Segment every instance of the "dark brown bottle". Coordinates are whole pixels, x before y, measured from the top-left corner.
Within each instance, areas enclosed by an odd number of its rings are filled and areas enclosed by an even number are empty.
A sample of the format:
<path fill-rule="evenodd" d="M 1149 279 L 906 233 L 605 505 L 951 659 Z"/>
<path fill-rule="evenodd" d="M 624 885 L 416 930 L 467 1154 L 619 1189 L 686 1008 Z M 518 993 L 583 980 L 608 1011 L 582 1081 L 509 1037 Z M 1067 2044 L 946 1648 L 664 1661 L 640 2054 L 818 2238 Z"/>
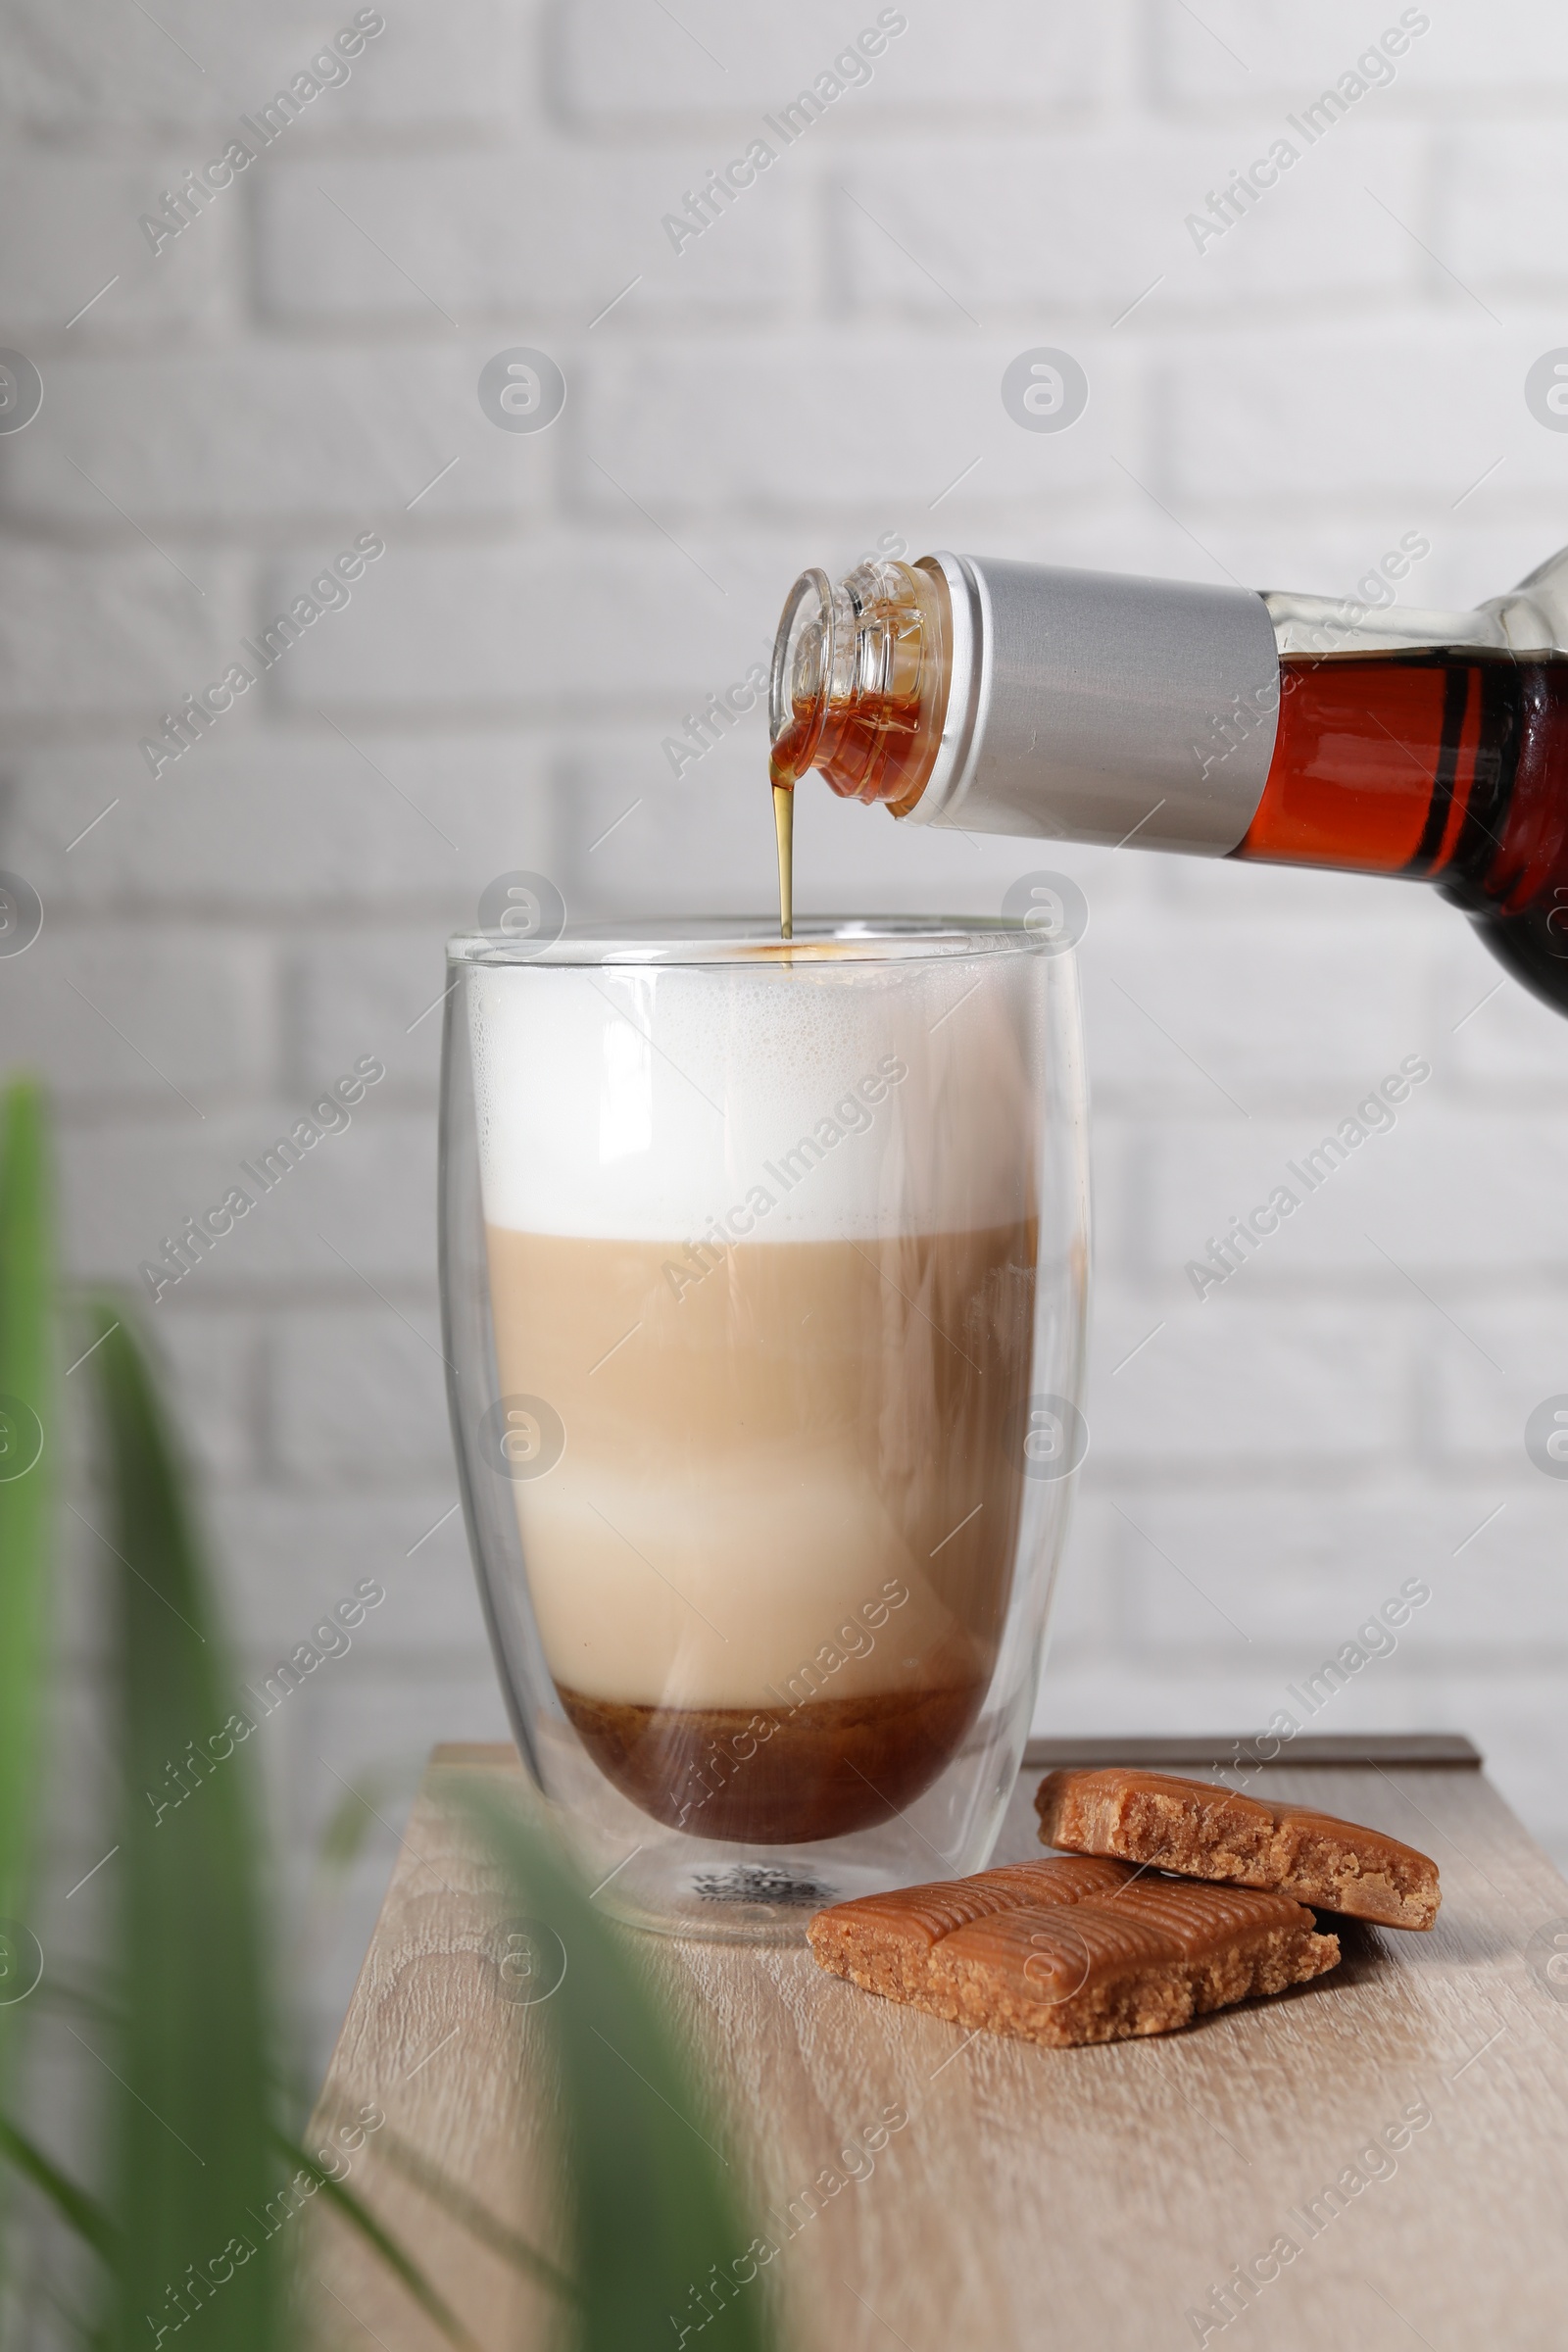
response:
<path fill-rule="evenodd" d="M 1284 657 L 1277 738 L 1260 803 L 1233 857 L 1389 874 L 1429 881 L 1470 916 L 1494 955 L 1535 993 L 1568 1013 L 1568 658 L 1451 648 L 1403 653 Z"/>
<path fill-rule="evenodd" d="M 1544 1001 L 1568 1013 L 1568 551 L 1503 597 L 1470 614 L 1365 609 L 1321 599 L 1203 588 L 941 555 L 915 564 L 868 564 L 835 588 L 820 571 L 803 575 L 786 607 L 775 651 L 771 710 L 775 788 L 816 769 L 837 794 L 882 805 L 906 821 L 1392 875 L 1431 882 L 1466 913 L 1503 964 Z"/>

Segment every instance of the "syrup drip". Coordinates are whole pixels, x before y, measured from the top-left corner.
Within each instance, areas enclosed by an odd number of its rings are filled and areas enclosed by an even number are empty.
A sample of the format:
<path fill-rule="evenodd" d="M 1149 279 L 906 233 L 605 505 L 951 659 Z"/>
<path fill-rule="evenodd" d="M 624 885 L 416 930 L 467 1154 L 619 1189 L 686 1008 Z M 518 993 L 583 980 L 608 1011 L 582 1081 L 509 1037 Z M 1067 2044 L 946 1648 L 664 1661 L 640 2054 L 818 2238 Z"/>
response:
<path fill-rule="evenodd" d="M 780 938 L 787 943 L 793 939 L 793 845 L 794 786 L 775 782 L 771 785 L 776 833 L 780 912 Z"/>

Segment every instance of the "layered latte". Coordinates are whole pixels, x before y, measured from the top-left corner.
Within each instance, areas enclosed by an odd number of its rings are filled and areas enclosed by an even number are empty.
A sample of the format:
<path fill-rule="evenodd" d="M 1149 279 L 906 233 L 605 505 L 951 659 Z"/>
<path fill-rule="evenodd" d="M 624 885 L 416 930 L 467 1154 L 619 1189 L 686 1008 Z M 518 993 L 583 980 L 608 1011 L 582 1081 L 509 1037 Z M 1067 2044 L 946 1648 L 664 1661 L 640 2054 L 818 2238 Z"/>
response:
<path fill-rule="evenodd" d="M 493 1323 L 500 1393 L 546 1400 L 564 1434 L 558 1459 L 514 1488 L 528 1597 L 564 1712 L 613 1784 L 657 1820 L 702 1838 L 779 1845 L 821 1839 L 890 1818 L 938 1777 L 973 1723 L 990 1683 L 1006 1613 L 1024 1474 L 1037 1231 L 1025 1066 L 1030 1047 L 1002 991 L 984 990 L 985 1020 L 962 1022 L 963 966 L 950 974 L 955 1016 L 939 1028 L 928 969 L 877 971 L 854 986 L 807 961 L 793 969 L 534 970 L 476 974 L 473 1034 Z"/>

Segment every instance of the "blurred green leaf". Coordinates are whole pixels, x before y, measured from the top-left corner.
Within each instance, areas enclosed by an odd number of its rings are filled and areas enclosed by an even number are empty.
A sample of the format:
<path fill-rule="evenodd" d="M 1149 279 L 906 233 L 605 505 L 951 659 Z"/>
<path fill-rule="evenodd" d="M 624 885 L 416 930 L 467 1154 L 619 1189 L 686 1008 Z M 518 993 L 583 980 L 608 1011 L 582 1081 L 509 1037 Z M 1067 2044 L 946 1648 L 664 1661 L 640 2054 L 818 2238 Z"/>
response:
<path fill-rule="evenodd" d="M 70 2180 L 22 2126 L 0 2119 L 0 2154 L 111 2267 L 103 2352 L 179 2338 L 182 2352 L 280 2352 L 294 2340 L 281 2258 L 303 2235 L 287 2227 L 312 2193 L 325 2194 L 456 2345 L 469 2339 L 423 2273 L 360 2200 L 280 2132 L 262 1852 L 245 1745 L 254 1727 L 229 1673 L 177 1453 L 125 1302 L 93 1299 L 85 1353 L 100 1399 L 113 1602 L 110 1682 L 118 1724 L 122 1808 L 114 1858 L 119 1906 L 116 1963 L 101 1992 L 51 1976 L 46 1990 L 78 2017 L 73 2035 L 97 2060 L 113 2121 L 110 2210 Z M 477 1783 L 472 1810 L 533 1916 L 560 1940 L 569 1962 L 548 2009 L 564 2088 L 563 2164 L 571 2227 L 570 2277 L 409 2149 L 395 2152 L 471 2231 L 562 2299 L 579 2352 L 620 2352 L 701 2330 L 713 2352 L 771 2352 L 773 2328 L 733 2181 L 686 2065 L 620 1938 L 594 1911 L 556 1845 Z M 0 1918 L 25 1916 L 43 1741 L 50 1501 L 57 1426 L 51 1386 L 53 1267 L 43 1106 L 36 1088 L 16 1086 L 0 1104 Z M 325 1842 L 328 1874 L 353 1860 L 358 1829 L 346 1806 Z"/>
<path fill-rule="evenodd" d="M 86 2019 L 96 2025 L 105 2025 L 118 2029 L 123 2022 L 123 2010 L 118 1995 L 118 1985 L 111 1980 L 103 1989 L 74 1981 L 69 1966 L 56 1962 L 52 1954 L 34 1998 L 34 2006 L 38 2011 L 51 2010 Z"/>
<path fill-rule="evenodd" d="M 118 2255 L 118 2238 L 112 2222 L 99 2203 L 67 2177 L 22 2129 L 0 2116 L 0 2154 L 53 2205 L 69 2227 L 108 2263 Z"/>
<path fill-rule="evenodd" d="M 284 2342 L 279 2233 L 288 2230 L 301 2200 L 284 2182 L 271 2135 L 274 2105 L 260 1848 L 244 1744 L 252 1728 L 227 1670 L 179 1461 L 124 1301 L 94 1301 L 94 1354 L 114 1512 L 115 1637 L 112 1655 L 123 1797 L 117 1866 L 125 2026 L 107 2053 L 100 2034 L 89 2046 L 116 2078 L 115 2204 L 122 2241 L 111 2335 L 118 2352 L 144 2351 L 165 2325 L 189 2352 L 274 2352 Z"/>
<path fill-rule="evenodd" d="M 56 1434 L 52 1377 L 53 1243 L 45 1111 L 40 1091 L 28 1082 L 11 1085 L 0 1103 L 0 1922 L 25 1919 L 30 1895 L 46 1679 L 50 1508 Z M 0 2009 L 0 2034 L 13 2022 L 9 2007 Z"/>
<path fill-rule="evenodd" d="M 0 1099 L 0 1952 L 8 1966 L 32 1948 L 11 1927 L 24 1930 L 32 1893 L 47 1669 L 49 1574 L 55 1426 L 53 1383 L 53 1236 L 45 1107 L 40 1091 L 30 1082 L 17 1082 Z M 25 2021 L 24 2004 L 9 2000 L 0 2007 L 0 2096 L 10 2091 L 16 2032 Z"/>
<path fill-rule="evenodd" d="M 408 2178 L 480 2242 L 566 2301 L 579 2301 L 578 2288 L 568 2276 L 424 2155 L 400 2137 L 388 2125 L 378 2134 L 378 2152 L 382 2160 Z"/>
<path fill-rule="evenodd" d="M 330 1816 L 318 1841 L 315 1862 L 319 1880 L 330 1885 L 346 1876 L 358 1861 L 378 1822 L 378 1808 L 403 1788 L 410 1777 L 406 1769 L 366 1770 L 348 1785 Z"/>
<path fill-rule="evenodd" d="M 565 2172 L 571 2213 L 572 2274 L 580 2283 L 577 2352 L 618 2352 L 678 2342 L 683 2326 L 703 2332 L 704 2352 L 767 2352 L 776 2338 L 735 2182 L 697 2088 L 695 2070 L 679 2050 L 617 1932 L 596 1911 L 559 1848 L 492 1788 L 474 1780 L 465 1792 L 473 1817 L 528 1913 L 562 1944 L 566 1973 L 539 2009 L 554 2037 L 561 2075 Z M 728 2284 L 722 2296 L 712 2282 L 714 2270 Z"/>
<path fill-rule="evenodd" d="M 469 2352 L 477 2352 L 476 2342 L 412 2258 L 397 2243 L 359 2197 L 316 2158 L 284 2134 L 275 2133 L 275 2144 L 294 2170 L 307 2172 L 316 2181 L 318 2189 L 349 2225 L 363 2236 L 450 2341 Z"/>

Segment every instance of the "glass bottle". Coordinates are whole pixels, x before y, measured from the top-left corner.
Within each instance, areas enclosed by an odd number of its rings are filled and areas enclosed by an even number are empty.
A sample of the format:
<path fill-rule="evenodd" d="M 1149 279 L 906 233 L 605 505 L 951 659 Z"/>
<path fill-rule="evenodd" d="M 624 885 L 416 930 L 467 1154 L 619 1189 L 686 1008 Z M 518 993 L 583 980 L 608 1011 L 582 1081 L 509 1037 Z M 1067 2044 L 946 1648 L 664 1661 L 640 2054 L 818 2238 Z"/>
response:
<path fill-rule="evenodd" d="M 770 696 L 773 783 L 788 788 L 814 769 L 839 796 L 884 806 L 904 821 L 977 831 L 1395 875 L 1430 882 L 1467 914 L 1501 962 L 1547 1004 L 1568 1010 L 1568 549 L 1509 592 L 1467 613 L 1177 583 L 937 553 L 915 563 L 866 562 L 835 586 L 820 569 L 803 573 L 786 602 L 774 650 Z M 1427 550 L 1407 533 L 1403 554 L 1414 560 Z M 1397 550 L 1383 568 L 1399 576 Z"/>

